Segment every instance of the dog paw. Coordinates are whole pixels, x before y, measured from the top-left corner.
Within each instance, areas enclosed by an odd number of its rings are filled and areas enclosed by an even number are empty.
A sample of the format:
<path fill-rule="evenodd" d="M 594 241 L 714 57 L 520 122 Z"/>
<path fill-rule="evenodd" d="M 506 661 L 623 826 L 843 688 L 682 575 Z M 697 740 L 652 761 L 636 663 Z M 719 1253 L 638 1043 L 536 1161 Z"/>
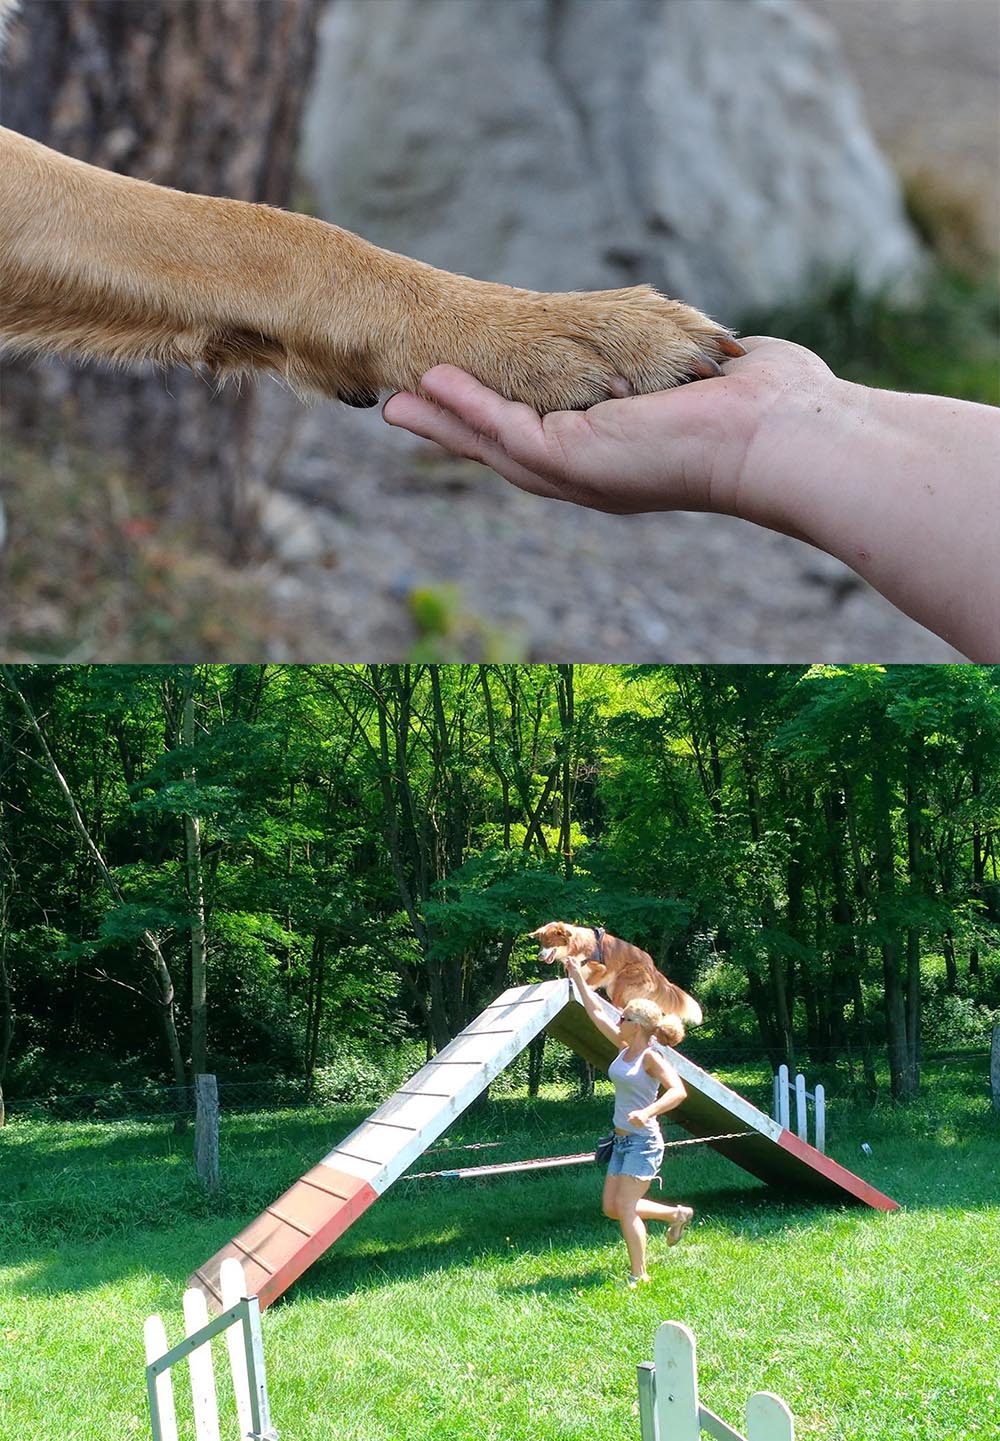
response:
<path fill-rule="evenodd" d="M 730 332 L 697 310 L 663 296 L 649 286 L 589 293 L 549 294 L 515 291 L 503 294 L 500 287 L 491 287 L 482 309 L 452 354 L 439 354 L 434 361 L 458 365 L 507 398 L 525 402 L 541 413 L 563 409 L 584 409 L 607 399 L 666 389 L 689 381 L 719 375 L 723 361 L 746 353 Z"/>

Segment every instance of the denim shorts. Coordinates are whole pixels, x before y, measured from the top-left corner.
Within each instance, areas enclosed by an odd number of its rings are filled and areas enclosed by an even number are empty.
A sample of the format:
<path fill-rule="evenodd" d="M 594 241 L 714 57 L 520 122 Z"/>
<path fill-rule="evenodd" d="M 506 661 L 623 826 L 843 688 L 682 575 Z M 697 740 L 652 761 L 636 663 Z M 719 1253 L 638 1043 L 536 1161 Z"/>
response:
<path fill-rule="evenodd" d="M 607 1172 L 609 1176 L 624 1174 L 640 1179 L 651 1180 L 657 1176 L 664 1155 L 664 1143 L 658 1130 L 624 1134 L 615 1133 L 612 1153 Z"/>

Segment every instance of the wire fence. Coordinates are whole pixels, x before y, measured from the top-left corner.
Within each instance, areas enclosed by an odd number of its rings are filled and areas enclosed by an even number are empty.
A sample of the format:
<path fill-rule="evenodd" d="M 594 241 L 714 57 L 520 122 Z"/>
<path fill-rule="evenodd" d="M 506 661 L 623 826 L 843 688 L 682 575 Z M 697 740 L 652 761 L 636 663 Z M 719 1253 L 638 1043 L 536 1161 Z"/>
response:
<path fill-rule="evenodd" d="M 368 1061 L 349 1077 L 274 1077 L 268 1080 L 218 1080 L 219 1110 L 227 1115 L 318 1110 L 334 1106 L 375 1107 L 390 1096 L 421 1063 L 419 1056 L 393 1054 L 377 1065 Z M 6 1095 L 8 1121 L 137 1122 L 193 1120 L 196 1112 L 195 1085 L 163 1085 L 150 1081 L 132 1087 L 113 1081 L 104 1086 L 20 1096 Z M 685 1053 L 705 1070 L 738 1073 L 737 1089 L 770 1092 L 773 1072 L 759 1050 L 713 1050 L 685 1048 Z M 980 1072 L 988 1084 L 990 1065 L 989 1047 L 936 1052 L 926 1055 L 920 1064 L 927 1079 L 947 1073 Z M 494 1084 L 493 1094 L 524 1095 L 525 1078 L 516 1073 Z M 544 1082 L 562 1084 L 570 1095 L 580 1080 L 562 1067 L 545 1075 Z M 842 1059 L 837 1069 L 844 1075 L 843 1091 L 850 1086 L 851 1063 Z M 799 1069 L 824 1071 L 803 1059 Z"/>

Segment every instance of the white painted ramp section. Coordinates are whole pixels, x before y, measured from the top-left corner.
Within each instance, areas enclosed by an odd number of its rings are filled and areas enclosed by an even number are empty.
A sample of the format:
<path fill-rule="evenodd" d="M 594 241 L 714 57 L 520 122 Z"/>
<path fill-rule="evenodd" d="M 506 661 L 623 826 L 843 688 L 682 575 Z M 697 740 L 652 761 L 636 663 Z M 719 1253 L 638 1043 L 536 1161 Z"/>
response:
<path fill-rule="evenodd" d="M 570 997 L 569 981 L 561 980 L 513 988 L 505 992 L 321 1162 L 342 1174 L 350 1174 L 367 1183 L 378 1195 L 383 1193 L 517 1056 L 565 1007 Z"/>

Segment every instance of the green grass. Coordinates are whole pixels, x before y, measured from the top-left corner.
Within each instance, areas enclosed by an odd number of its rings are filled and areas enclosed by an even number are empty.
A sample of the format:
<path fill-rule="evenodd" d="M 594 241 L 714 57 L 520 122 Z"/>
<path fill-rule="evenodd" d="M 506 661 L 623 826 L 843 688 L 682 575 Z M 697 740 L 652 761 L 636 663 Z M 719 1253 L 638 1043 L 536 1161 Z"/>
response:
<path fill-rule="evenodd" d="M 776 1390 L 793 1408 L 799 1441 L 967 1441 L 995 1436 L 1000 1399 L 1000 1208 L 997 1186 L 998 1122 L 990 1113 L 982 1059 L 954 1065 L 935 1079 L 925 1100 L 904 1112 L 832 1110 L 830 1153 L 903 1203 L 897 1214 L 815 1206 L 777 1195 L 701 1146 L 668 1151 L 663 1194 L 691 1201 L 699 1214 L 682 1245 L 672 1251 L 652 1232 L 653 1284 L 637 1294 L 625 1290 L 626 1256 L 616 1227 L 599 1214 L 600 1175 L 593 1166 L 478 1183 L 400 1181 L 263 1319 L 272 1413 L 284 1441 L 556 1441 L 619 1441 L 638 1436 L 635 1366 L 652 1355 L 653 1334 L 661 1319 L 682 1319 L 698 1337 L 702 1400 L 735 1425 L 753 1390 Z M 145 1314 L 160 1311 L 172 1340 L 180 1338 L 180 1297 L 186 1276 L 354 1125 L 361 1112 L 337 1106 L 321 1111 L 234 1117 L 224 1131 L 222 1192 L 209 1202 L 190 1178 L 189 1139 L 173 1137 L 163 1122 L 104 1125 L 13 1122 L 0 1137 L 0 1435 L 24 1441 L 123 1441 L 148 1434 L 140 1331 Z M 502 1140 L 475 1161 L 586 1149 L 606 1121 L 608 1097 L 592 1100 L 503 1098 L 455 1125 L 450 1141 Z M 445 1152 L 425 1159 L 426 1168 L 468 1164 L 471 1157 Z M 761 1079 L 740 1075 L 748 1091 Z"/>

